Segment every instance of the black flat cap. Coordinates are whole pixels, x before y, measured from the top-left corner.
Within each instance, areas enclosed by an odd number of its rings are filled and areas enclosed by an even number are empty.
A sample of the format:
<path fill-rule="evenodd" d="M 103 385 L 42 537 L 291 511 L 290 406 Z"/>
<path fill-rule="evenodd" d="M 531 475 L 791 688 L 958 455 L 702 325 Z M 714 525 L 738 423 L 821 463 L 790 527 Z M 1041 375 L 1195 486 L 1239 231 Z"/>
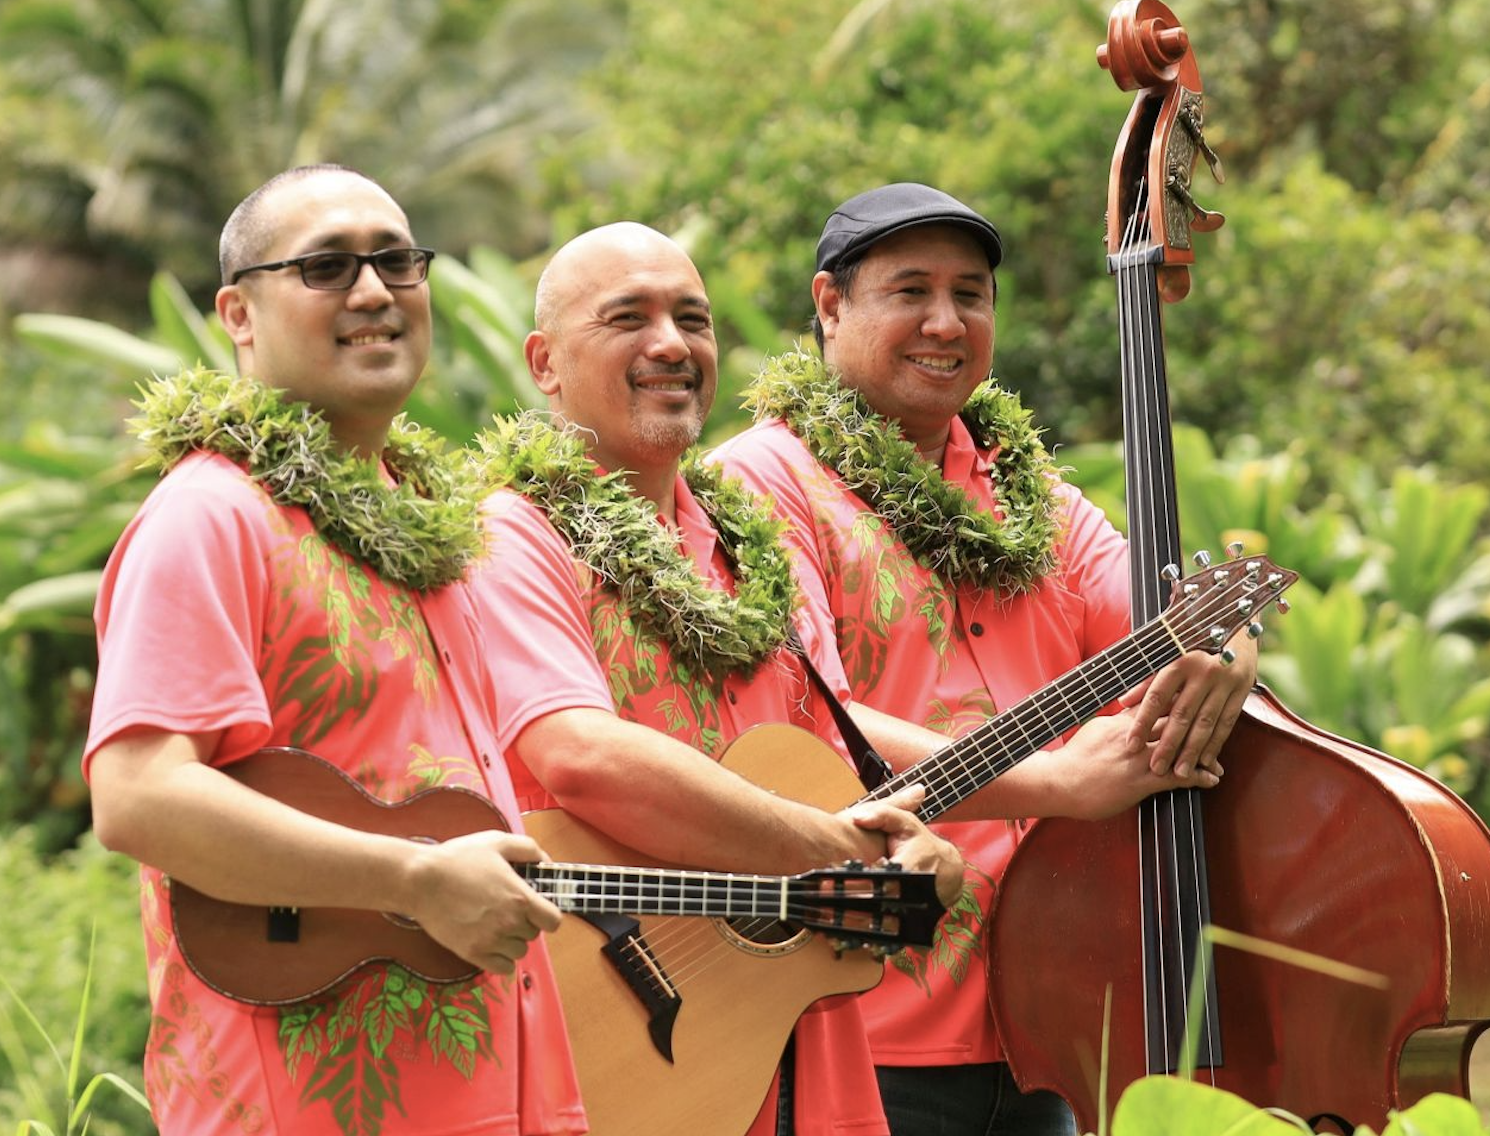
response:
<path fill-rule="evenodd" d="M 979 241 L 986 253 L 991 268 L 997 267 L 1002 257 L 1001 239 L 994 226 L 977 212 L 944 192 L 919 183 L 894 183 L 874 189 L 849 199 L 835 209 L 826 222 L 817 246 L 817 271 L 831 270 L 841 263 L 860 257 L 871 245 L 887 236 L 913 227 L 930 224 L 949 224 L 965 228 Z"/>

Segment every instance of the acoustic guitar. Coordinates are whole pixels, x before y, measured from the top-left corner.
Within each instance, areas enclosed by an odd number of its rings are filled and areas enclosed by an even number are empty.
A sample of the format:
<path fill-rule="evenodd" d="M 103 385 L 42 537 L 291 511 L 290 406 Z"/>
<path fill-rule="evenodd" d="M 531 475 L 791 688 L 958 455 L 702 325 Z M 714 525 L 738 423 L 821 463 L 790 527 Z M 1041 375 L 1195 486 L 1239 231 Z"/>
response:
<path fill-rule="evenodd" d="M 717 922 L 631 918 L 567 921 L 549 940 L 583 1096 L 594 1136 L 734 1136 L 747 1130 L 767 1092 L 788 1036 L 804 1009 L 822 996 L 867 990 L 883 978 L 883 957 L 863 951 L 839 952 L 823 941 L 775 921 Z M 882 800 L 917 782 L 927 788 L 921 818 L 933 820 L 1191 649 L 1225 655 L 1227 640 L 1245 627 L 1260 635 L 1259 613 L 1298 578 L 1262 557 L 1238 557 L 1174 582 L 1172 603 L 1164 613 L 1027 698 L 866 794 L 841 756 L 806 732 L 787 725 L 762 725 L 745 732 L 726 749 L 721 763 L 758 785 L 795 800 L 835 811 L 861 800 Z M 551 855 L 596 862 L 639 863 L 646 859 L 560 809 L 525 814 L 524 826 Z"/>
<path fill-rule="evenodd" d="M 603 915 L 619 913 L 705 917 L 787 926 L 795 936 L 823 932 L 829 952 L 863 948 L 881 954 L 908 944 L 929 945 L 944 909 L 936 897 L 934 874 L 903 871 L 898 865 L 832 867 L 788 877 L 572 863 L 528 862 L 511 865 L 533 889 L 567 913 Z M 347 908 L 274 908 L 221 901 L 173 879 L 169 891 L 175 932 L 185 961 L 203 982 L 224 996 L 253 1005 L 286 1005 L 320 996 L 367 966 L 396 964 L 427 981 L 445 984 L 474 978 L 479 969 L 439 944 L 411 920 L 399 914 Z M 496 806 L 475 792 L 453 787 L 432 788 L 393 804 L 376 798 L 336 766 L 304 750 L 284 747 L 263 749 L 223 770 L 248 787 L 314 816 L 363 831 L 438 842 L 474 832 L 508 827 Z"/>

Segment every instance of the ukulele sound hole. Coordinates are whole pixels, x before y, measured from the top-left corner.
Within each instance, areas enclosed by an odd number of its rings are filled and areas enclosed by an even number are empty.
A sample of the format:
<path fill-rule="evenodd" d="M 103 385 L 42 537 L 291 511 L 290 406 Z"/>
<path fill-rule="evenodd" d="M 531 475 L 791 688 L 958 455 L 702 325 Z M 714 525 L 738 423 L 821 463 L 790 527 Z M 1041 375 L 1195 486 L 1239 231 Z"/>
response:
<path fill-rule="evenodd" d="M 776 920 L 754 917 L 742 917 L 733 919 L 715 921 L 723 936 L 733 945 L 748 952 L 763 956 L 776 956 L 790 953 L 804 946 L 810 939 L 809 933 Z"/>

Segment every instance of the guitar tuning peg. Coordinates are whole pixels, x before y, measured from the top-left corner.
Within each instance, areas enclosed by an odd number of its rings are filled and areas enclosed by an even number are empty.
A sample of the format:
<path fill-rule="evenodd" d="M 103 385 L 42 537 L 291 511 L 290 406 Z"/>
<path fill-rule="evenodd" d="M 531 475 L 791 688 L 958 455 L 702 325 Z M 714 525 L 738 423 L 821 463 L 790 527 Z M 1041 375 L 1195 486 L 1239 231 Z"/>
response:
<path fill-rule="evenodd" d="M 1286 614 L 1290 609 L 1289 601 L 1285 599 L 1279 599 L 1275 605 L 1280 614 Z"/>
<path fill-rule="evenodd" d="M 1236 652 L 1229 648 L 1224 648 L 1220 653 L 1219 657 L 1223 665 L 1231 665 L 1236 660 Z"/>
<path fill-rule="evenodd" d="M 1195 565 L 1202 569 L 1208 568 L 1212 561 L 1210 553 L 1203 549 L 1198 551 L 1193 555 L 1192 560 Z"/>
<path fill-rule="evenodd" d="M 1258 621 L 1252 621 L 1247 627 L 1247 633 L 1249 637 L 1255 640 L 1260 638 L 1264 631 L 1264 627 L 1262 623 Z"/>
<path fill-rule="evenodd" d="M 1161 570 L 1161 577 L 1171 583 L 1177 581 L 1181 575 L 1180 570 L 1177 565 L 1171 563 L 1165 565 Z"/>
<path fill-rule="evenodd" d="M 1218 645 L 1224 644 L 1227 640 L 1228 636 L 1226 629 L 1221 627 L 1214 627 L 1210 629 L 1209 638 L 1212 643 Z"/>
<path fill-rule="evenodd" d="M 1231 558 L 1235 558 L 1240 557 L 1244 550 L 1244 543 L 1238 539 L 1228 543 L 1226 547 L 1228 554 Z"/>

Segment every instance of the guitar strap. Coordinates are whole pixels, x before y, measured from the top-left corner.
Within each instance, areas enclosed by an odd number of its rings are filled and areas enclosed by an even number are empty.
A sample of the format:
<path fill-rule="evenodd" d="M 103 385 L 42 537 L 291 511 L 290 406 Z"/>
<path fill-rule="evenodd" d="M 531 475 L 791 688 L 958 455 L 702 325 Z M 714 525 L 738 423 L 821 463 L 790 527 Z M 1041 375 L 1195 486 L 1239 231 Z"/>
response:
<path fill-rule="evenodd" d="M 801 660 L 811 683 L 824 699 L 854 762 L 857 776 L 866 790 L 874 790 L 890 776 L 890 767 L 874 748 L 812 662 L 794 626 L 786 639 L 786 647 Z M 793 1119 L 796 1090 L 795 1036 L 789 1035 L 778 1070 L 778 1090 L 776 1124 L 776 1136 L 793 1136 L 795 1129 Z"/>
<path fill-rule="evenodd" d="M 775 1132 L 777 1136 L 795 1136 L 794 1112 L 796 1080 L 795 1055 L 795 1037 L 792 1033 L 787 1039 L 778 1069 L 778 1090 Z"/>
<path fill-rule="evenodd" d="M 786 647 L 801 659 L 811 682 L 825 700 L 854 762 L 858 778 L 866 790 L 875 790 L 891 775 L 890 767 L 855 723 L 844 705 L 835 695 L 812 662 L 794 626 L 786 641 Z"/>

